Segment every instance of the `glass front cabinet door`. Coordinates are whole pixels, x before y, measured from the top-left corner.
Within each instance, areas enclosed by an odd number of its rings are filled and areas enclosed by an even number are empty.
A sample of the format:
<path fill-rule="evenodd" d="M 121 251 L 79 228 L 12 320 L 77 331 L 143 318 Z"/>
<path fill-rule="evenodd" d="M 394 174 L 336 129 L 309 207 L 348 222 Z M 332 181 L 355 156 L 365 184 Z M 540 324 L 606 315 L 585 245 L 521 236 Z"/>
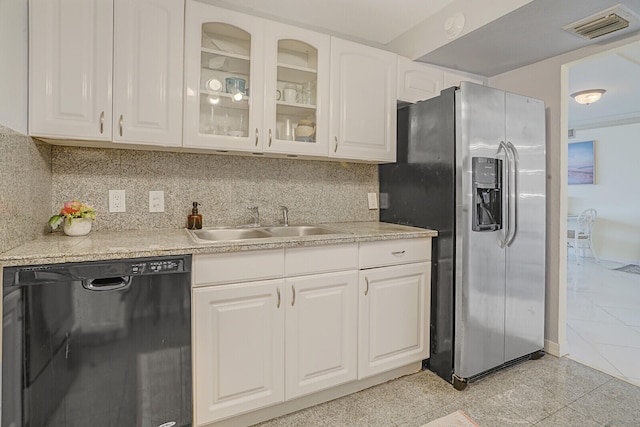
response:
<path fill-rule="evenodd" d="M 183 146 L 187 147 L 234 152 L 271 153 L 277 156 L 304 156 L 327 157 L 328 153 L 330 48 L 330 36 L 218 8 L 191 0 L 187 5 L 185 46 L 186 54 L 186 91 Z"/>
<path fill-rule="evenodd" d="M 186 56 L 186 80 L 183 146 L 224 151 L 262 151 L 263 95 L 264 80 L 262 69 L 263 60 L 262 37 L 264 25 L 263 20 L 192 1 L 187 4 L 185 44 Z"/>
<path fill-rule="evenodd" d="M 328 130 L 329 62 L 330 36 L 278 23 L 267 22 L 265 33 L 265 94 L 264 125 L 266 136 L 263 148 L 265 152 L 269 152 L 290 155 L 328 156 Z"/>

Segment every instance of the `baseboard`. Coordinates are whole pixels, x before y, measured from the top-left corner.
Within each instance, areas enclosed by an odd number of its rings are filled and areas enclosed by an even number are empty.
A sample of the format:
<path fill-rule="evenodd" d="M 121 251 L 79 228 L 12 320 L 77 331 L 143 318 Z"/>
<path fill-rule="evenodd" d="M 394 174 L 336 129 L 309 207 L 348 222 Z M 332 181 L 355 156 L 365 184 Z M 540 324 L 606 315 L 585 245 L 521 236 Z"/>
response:
<path fill-rule="evenodd" d="M 621 259 L 616 259 L 610 258 L 600 257 L 600 260 L 603 261 L 618 263 L 625 265 L 631 264 L 636 265 L 640 265 L 640 261 L 639 260 Z"/>
<path fill-rule="evenodd" d="M 552 355 L 557 357 L 561 357 L 568 354 L 568 346 L 566 342 L 560 344 L 545 339 L 544 344 L 544 348 L 545 352 Z"/>
<path fill-rule="evenodd" d="M 611 258 L 607 257 L 599 256 L 599 260 L 602 261 L 622 264 L 625 265 L 631 264 L 636 265 L 640 265 L 640 260 L 625 259 Z M 567 262 L 573 261 L 575 264 L 575 256 L 571 255 L 567 255 Z M 592 256 L 586 256 L 580 258 L 587 259 L 591 261 L 595 262 L 595 258 Z"/>
<path fill-rule="evenodd" d="M 422 362 L 420 361 L 360 380 L 354 381 L 275 405 L 237 416 L 206 425 L 206 427 L 241 427 L 252 425 L 322 403 L 339 398 L 388 381 L 407 375 L 413 374 L 421 371 Z"/>

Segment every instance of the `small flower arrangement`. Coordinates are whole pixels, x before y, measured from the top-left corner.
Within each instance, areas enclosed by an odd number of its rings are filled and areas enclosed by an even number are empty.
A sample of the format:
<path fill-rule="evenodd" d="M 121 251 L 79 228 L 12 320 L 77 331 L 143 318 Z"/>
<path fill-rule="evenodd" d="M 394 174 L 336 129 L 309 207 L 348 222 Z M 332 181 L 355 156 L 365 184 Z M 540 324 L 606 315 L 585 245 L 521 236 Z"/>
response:
<path fill-rule="evenodd" d="M 55 230 L 66 220 L 70 225 L 74 219 L 81 218 L 86 218 L 95 221 L 97 212 L 94 208 L 77 200 L 74 200 L 69 202 L 65 203 L 59 214 L 54 215 L 49 219 L 48 223 L 53 230 Z"/>

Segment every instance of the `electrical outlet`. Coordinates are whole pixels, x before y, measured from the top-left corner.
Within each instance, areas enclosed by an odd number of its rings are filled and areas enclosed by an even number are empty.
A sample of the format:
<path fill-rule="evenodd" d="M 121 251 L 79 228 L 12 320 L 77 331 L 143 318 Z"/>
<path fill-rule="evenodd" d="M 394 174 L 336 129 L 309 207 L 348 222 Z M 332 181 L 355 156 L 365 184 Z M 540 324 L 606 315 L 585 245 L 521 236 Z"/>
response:
<path fill-rule="evenodd" d="M 164 212 L 164 191 L 149 191 L 149 212 Z"/>
<path fill-rule="evenodd" d="M 125 190 L 109 190 L 109 212 L 126 212 Z"/>
<path fill-rule="evenodd" d="M 378 207 L 377 193 L 368 193 L 368 207 L 370 210 L 377 209 Z"/>

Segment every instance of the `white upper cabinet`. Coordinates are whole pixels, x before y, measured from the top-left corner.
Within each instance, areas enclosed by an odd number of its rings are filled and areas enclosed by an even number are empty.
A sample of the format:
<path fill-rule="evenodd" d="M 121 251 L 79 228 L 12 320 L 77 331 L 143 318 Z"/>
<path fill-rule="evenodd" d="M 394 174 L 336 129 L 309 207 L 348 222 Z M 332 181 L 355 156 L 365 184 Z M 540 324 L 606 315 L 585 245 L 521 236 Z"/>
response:
<path fill-rule="evenodd" d="M 186 63 L 186 88 L 184 146 L 226 151 L 264 152 L 287 155 L 328 156 L 328 110 L 330 37 L 325 35 L 286 25 L 260 19 L 196 2 L 187 2 Z"/>
<path fill-rule="evenodd" d="M 444 70 L 429 66 L 423 63 L 412 61 L 407 58 L 398 56 L 398 84 L 397 88 L 398 92 L 398 100 L 412 103 L 438 96 L 443 88 L 444 74 Z"/>
<path fill-rule="evenodd" d="M 31 0 L 30 5 L 30 92 L 29 107 L 30 135 L 43 137 L 97 140 L 172 146 L 181 145 L 182 63 L 182 43 L 184 2 L 174 0 L 43 0 Z"/>
<path fill-rule="evenodd" d="M 113 125 L 113 141 L 169 146 L 181 146 L 182 130 L 183 40 L 184 5 L 183 1 L 167 0 L 115 0 L 114 80 Z"/>
<path fill-rule="evenodd" d="M 339 39 L 331 38 L 330 144 L 329 155 L 336 158 L 360 160 L 384 163 L 396 161 L 396 54 Z"/>
<path fill-rule="evenodd" d="M 267 138 L 264 151 L 292 155 L 328 156 L 329 81 L 330 41 L 329 36 L 274 22 L 267 22 L 265 34 L 265 88 L 264 129 Z"/>
<path fill-rule="evenodd" d="M 262 133 L 264 96 L 264 77 L 262 67 L 264 60 L 263 36 L 264 30 L 264 20 L 193 1 L 188 1 L 186 10 L 185 53 L 185 98 L 183 146 L 224 151 L 250 151 L 261 152 L 264 137 Z"/>
<path fill-rule="evenodd" d="M 413 61 L 407 58 L 399 56 L 397 64 L 398 77 L 397 80 L 398 100 L 413 103 L 432 98 L 439 95 L 442 90 L 454 86 L 460 86 L 461 81 L 467 81 L 479 84 L 484 84 L 484 78 L 480 76 L 437 67 L 424 63 Z"/>
<path fill-rule="evenodd" d="M 444 75 L 444 83 L 443 87 L 448 88 L 454 86 L 459 87 L 462 81 L 472 82 L 481 85 L 485 85 L 485 80 L 482 76 L 454 71 L 445 70 Z"/>
<path fill-rule="evenodd" d="M 96 0 L 30 0 L 29 81 L 29 133 L 34 136 L 77 139 L 111 140 L 112 103 L 111 99 L 112 79 L 113 7 L 112 1 Z"/>

